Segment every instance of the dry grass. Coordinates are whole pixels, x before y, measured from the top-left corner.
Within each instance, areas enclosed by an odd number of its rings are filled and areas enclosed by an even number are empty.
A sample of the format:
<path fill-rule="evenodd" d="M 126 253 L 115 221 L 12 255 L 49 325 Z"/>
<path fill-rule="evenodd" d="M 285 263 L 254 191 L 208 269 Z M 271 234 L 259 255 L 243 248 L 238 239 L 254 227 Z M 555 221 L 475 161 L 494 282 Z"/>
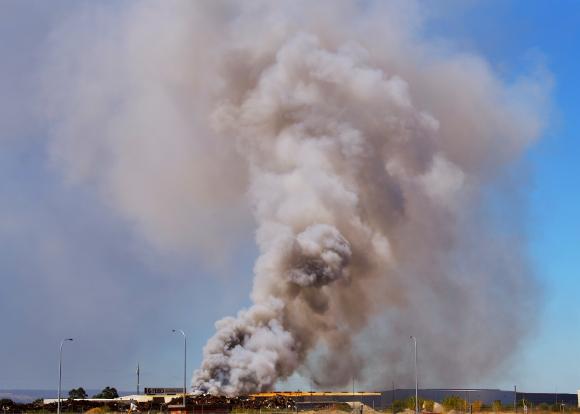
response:
<path fill-rule="evenodd" d="M 107 413 L 110 411 L 105 407 L 95 407 L 86 411 L 85 414 L 102 414 Z"/>

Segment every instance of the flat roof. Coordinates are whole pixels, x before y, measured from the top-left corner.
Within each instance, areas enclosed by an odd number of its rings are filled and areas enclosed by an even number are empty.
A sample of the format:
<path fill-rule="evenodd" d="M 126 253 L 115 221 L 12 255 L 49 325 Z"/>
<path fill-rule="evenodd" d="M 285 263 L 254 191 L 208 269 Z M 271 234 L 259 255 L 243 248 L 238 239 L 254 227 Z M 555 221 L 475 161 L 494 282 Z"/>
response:
<path fill-rule="evenodd" d="M 278 392 L 267 392 L 251 394 L 249 395 L 256 398 L 265 397 L 271 397 L 278 396 L 291 397 L 314 396 L 379 396 L 382 394 L 379 392 L 350 392 L 316 391 L 311 392 L 293 391 L 282 391 Z"/>

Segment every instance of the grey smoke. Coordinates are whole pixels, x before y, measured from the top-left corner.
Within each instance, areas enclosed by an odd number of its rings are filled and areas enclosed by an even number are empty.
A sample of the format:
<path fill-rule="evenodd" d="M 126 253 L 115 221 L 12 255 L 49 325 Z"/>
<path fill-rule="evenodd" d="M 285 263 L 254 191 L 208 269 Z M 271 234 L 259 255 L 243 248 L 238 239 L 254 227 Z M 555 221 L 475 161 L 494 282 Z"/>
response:
<path fill-rule="evenodd" d="M 362 373 L 368 385 L 383 386 L 388 377 L 402 373 L 409 333 L 421 338 L 424 376 L 448 384 L 492 373 L 510 358 L 514 345 L 534 322 L 535 281 L 525 254 L 525 238 L 516 230 L 504 232 L 489 206 L 490 196 L 517 221 L 520 205 L 510 198 L 514 188 L 507 183 L 511 169 L 543 129 L 547 80 L 525 75 L 510 83 L 500 80 L 482 57 L 454 52 L 421 37 L 421 7 L 413 2 L 363 3 L 348 1 L 228 2 L 144 1 L 126 6 L 122 13 L 108 13 L 106 8 L 74 15 L 54 37 L 46 92 L 54 104 L 53 154 L 72 180 L 95 182 L 113 208 L 125 215 L 148 240 L 161 249 L 177 249 L 186 244 L 226 257 L 227 241 L 247 222 L 246 205 L 251 207 L 260 255 L 256 260 L 252 307 L 216 323 L 216 334 L 206 343 L 202 365 L 193 375 L 195 391 L 230 395 L 267 390 L 297 371 L 325 387 L 343 386 Z"/>
<path fill-rule="evenodd" d="M 349 244 L 334 227 L 324 224 L 317 224 L 309 227 L 297 236 L 294 251 L 295 258 L 288 271 L 288 280 L 302 287 L 314 286 L 320 287 L 347 275 L 347 268 L 351 253 Z"/>

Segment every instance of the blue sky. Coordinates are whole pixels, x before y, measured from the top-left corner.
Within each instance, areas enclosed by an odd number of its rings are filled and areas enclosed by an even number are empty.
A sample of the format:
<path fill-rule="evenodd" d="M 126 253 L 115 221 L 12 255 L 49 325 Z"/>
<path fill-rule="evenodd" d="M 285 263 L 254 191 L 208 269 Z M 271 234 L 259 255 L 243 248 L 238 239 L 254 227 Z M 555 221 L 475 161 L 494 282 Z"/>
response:
<path fill-rule="evenodd" d="M 529 193 L 530 205 L 528 228 L 531 242 L 530 253 L 538 275 L 543 285 L 546 303 L 542 313 L 541 324 L 528 341 L 518 366 L 508 378 L 499 379 L 498 385 L 510 386 L 511 382 L 520 384 L 521 389 L 553 391 L 573 391 L 580 387 L 580 358 L 574 345 L 580 341 L 580 332 L 576 328 L 580 321 L 580 307 L 577 300 L 577 293 L 580 288 L 578 260 L 580 256 L 580 192 L 577 187 L 580 176 L 580 143 L 579 96 L 580 50 L 578 44 L 580 37 L 580 4 L 572 1 L 550 2 L 487 1 L 474 3 L 457 11 L 452 11 L 432 25 L 433 32 L 464 40 L 463 47 L 477 51 L 487 57 L 501 73 L 508 77 L 531 59 L 540 60 L 553 76 L 553 111 L 548 129 L 542 138 L 529 152 L 527 157 L 531 165 L 532 184 Z"/>
<path fill-rule="evenodd" d="M 154 251 L 137 237 L 127 223 L 114 216 L 89 187 L 75 187 L 65 182 L 46 156 L 45 127 L 34 115 L 34 73 L 42 58 L 42 46 L 49 31 L 72 3 L 64 1 L 5 1 L 0 4 L 0 100 L 0 312 L 3 330 L 0 342 L 0 388 L 55 388 L 58 343 L 63 336 L 74 336 L 77 340 L 66 348 L 64 387 L 98 388 L 111 384 L 121 389 L 133 389 L 135 364 L 141 363 L 142 383 L 150 385 L 178 385 L 181 380 L 181 338 L 171 334 L 171 327 L 184 328 L 190 335 L 190 369 L 198 365 L 202 346 L 213 330 L 213 321 L 248 304 L 253 261 L 256 253 L 251 232 L 232 260 L 240 274 L 233 287 L 222 269 L 207 268 L 194 255 L 177 258 Z M 464 386 L 517 387 L 524 390 L 573 392 L 580 387 L 580 357 L 576 349 L 580 339 L 580 305 L 576 297 L 580 287 L 578 259 L 580 255 L 580 197 L 578 187 L 580 179 L 580 80 L 580 3 L 574 1 L 540 2 L 490 0 L 486 1 L 426 3 L 428 19 L 425 36 L 451 38 L 460 50 L 477 52 L 488 59 L 500 75 L 508 80 L 530 66 L 541 65 L 553 77 L 552 108 L 548 130 L 526 156 L 532 183 L 525 194 L 530 204 L 526 220 L 530 241 L 530 256 L 543 287 L 545 302 L 537 304 L 542 310 L 540 323 L 515 359 L 513 367 L 484 383 L 468 384 Z M 62 293 L 71 290 L 78 293 L 71 297 Z M 50 272 L 50 279 L 39 276 Z"/>

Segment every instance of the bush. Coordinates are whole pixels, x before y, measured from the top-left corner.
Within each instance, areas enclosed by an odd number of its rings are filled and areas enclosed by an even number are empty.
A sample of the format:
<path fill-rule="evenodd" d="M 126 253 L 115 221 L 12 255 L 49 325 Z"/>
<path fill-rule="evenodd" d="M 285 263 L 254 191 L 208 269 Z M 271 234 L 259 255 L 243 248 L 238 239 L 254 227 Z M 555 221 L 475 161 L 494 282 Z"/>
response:
<path fill-rule="evenodd" d="M 69 399 L 84 399 L 88 397 L 88 396 L 84 388 L 80 387 L 78 388 L 69 390 Z"/>
<path fill-rule="evenodd" d="M 14 402 L 10 399 L 0 399 L 0 408 L 7 407 L 9 408 L 13 406 L 14 404 Z"/>
<path fill-rule="evenodd" d="M 400 400 L 395 400 L 392 405 L 392 412 L 395 413 L 401 412 L 405 410 L 407 407 L 406 401 Z"/>
<path fill-rule="evenodd" d="M 405 400 L 405 407 L 409 409 L 414 411 L 415 409 L 415 398 L 413 395 Z M 422 407 L 424 399 L 423 400 L 420 396 L 418 399 L 418 407 Z"/>
<path fill-rule="evenodd" d="M 476 400 L 471 403 L 472 412 L 478 412 L 482 411 L 483 406 L 483 402 L 479 400 Z"/>
<path fill-rule="evenodd" d="M 465 400 L 458 396 L 452 395 L 443 399 L 442 404 L 445 410 L 447 411 L 454 410 L 458 411 L 461 410 L 465 410 L 466 406 L 466 400 Z"/>
<path fill-rule="evenodd" d="M 497 412 L 503 411 L 502 410 L 502 404 L 500 400 L 497 400 L 492 403 L 492 411 Z"/>
<path fill-rule="evenodd" d="M 101 393 L 94 395 L 93 399 L 94 398 L 96 398 L 109 399 L 118 398 L 119 396 L 117 391 L 116 388 L 106 386 L 101 392 Z"/>
<path fill-rule="evenodd" d="M 338 404 L 334 404 L 333 409 L 334 410 L 338 411 L 349 412 L 349 413 L 353 411 L 352 407 L 349 404 L 345 403 L 336 403 Z"/>

